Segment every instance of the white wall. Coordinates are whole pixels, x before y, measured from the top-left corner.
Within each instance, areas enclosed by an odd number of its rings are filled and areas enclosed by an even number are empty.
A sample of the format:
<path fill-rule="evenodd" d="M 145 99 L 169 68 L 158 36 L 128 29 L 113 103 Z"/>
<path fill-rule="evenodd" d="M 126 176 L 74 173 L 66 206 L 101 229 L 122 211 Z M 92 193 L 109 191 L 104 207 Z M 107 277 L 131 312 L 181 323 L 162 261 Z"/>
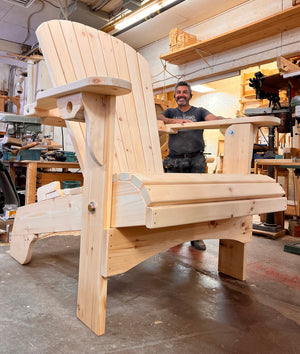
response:
<path fill-rule="evenodd" d="M 264 61 L 272 60 L 281 55 L 288 55 L 296 52 L 300 52 L 300 27 L 274 36 L 267 39 L 261 40 L 220 53 L 206 57 L 208 64 L 202 59 L 178 66 L 177 65 L 167 64 L 167 70 L 175 76 L 173 76 L 166 72 L 164 77 L 163 71 L 163 66 L 159 58 L 160 55 L 168 53 L 169 49 L 169 38 L 165 38 L 152 44 L 138 50 L 148 61 L 150 65 L 153 77 L 154 89 L 159 91 L 162 87 L 176 85 L 177 79 L 176 75 L 184 75 L 180 78 L 187 80 L 194 80 L 200 78 L 215 76 L 225 71 L 232 71 Z M 245 3 L 212 18 L 204 21 L 194 26 L 184 29 L 187 32 L 196 35 L 199 40 L 205 40 L 256 21 L 292 6 L 292 0 L 253 0 Z"/>

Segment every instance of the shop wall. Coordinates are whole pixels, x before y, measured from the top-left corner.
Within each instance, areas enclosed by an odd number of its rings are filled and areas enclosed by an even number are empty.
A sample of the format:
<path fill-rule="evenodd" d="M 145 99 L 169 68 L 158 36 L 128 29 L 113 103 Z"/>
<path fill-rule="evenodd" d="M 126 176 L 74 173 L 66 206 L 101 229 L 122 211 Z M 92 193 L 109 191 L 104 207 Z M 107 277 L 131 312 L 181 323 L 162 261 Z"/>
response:
<path fill-rule="evenodd" d="M 201 59 L 185 64 L 178 66 L 167 63 L 166 69 L 173 74 L 163 73 L 163 63 L 159 60 L 160 55 L 165 54 L 169 52 L 169 37 L 165 38 L 142 48 L 138 51 L 149 61 L 153 78 L 153 84 L 156 94 L 164 87 L 171 87 L 176 84 L 178 77 L 192 81 L 198 79 L 208 78 L 215 81 L 215 77 L 223 73 L 238 70 L 262 62 L 273 61 L 277 56 L 293 54 L 300 52 L 300 29 L 296 28 L 273 36 L 263 40 L 261 40 L 220 53 L 206 57 L 205 60 Z M 292 0 L 253 0 L 240 5 L 224 13 L 211 18 L 191 27 L 182 29 L 191 34 L 196 35 L 199 40 L 205 40 L 241 27 L 256 21 L 288 8 L 292 6 Z"/>

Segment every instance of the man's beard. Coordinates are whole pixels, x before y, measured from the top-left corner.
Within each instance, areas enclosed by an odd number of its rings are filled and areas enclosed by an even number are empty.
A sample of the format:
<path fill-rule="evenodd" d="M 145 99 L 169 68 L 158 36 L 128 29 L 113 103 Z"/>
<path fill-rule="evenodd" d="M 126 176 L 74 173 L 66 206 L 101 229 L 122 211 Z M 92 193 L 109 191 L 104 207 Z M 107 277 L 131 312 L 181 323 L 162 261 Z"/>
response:
<path fill-rule="evenodd" d="M 176 99 L 177 104 L 180 106 L 184 106 L 188 104 L 188 99 L 187 99 L 183 97 L 180 97 Z M 182 101 L 180 100 L 183 99 Z"/>

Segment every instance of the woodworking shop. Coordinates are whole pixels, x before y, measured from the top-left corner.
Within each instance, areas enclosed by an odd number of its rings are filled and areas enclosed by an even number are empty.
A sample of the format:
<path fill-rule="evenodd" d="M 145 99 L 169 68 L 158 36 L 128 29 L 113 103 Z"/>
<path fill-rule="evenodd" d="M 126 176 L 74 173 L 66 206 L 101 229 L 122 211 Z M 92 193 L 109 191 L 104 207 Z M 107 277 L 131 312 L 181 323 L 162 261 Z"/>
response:
<path fill-rule="evenodd" d="M 299 353 L 300 344 L 300 0 L 0 0 L 0 328 L 3 334 L 0 353 L 202 353 L 255 353 L 266 354 Z"/>

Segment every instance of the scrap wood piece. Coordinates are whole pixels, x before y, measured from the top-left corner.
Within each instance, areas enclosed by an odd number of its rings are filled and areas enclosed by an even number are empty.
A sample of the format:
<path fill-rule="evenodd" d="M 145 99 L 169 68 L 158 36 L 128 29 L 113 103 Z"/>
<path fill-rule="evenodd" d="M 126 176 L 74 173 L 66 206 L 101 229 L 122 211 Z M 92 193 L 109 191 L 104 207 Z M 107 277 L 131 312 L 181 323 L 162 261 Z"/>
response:
<path fill-rule="evenodd" d="M 46 195 L 46 199 L 50 199 L 59 197 L 64 195 L 64 191 L 63 189 L 59 189 L 59 190 L 54 191 L 50 193 L 47 193 Z"/>
<path fill-rule="evenodd" d="M 196 36 L 185 32 L 179 29 L 179 28 L 175 28 L 170 31 L 169 35 L 170 41 L 170 48 L 169 53 L 175 52 L 182 48 L 186 47 L 192 44 L 198 43 L 201 41 L 198 41 Z"/>
<path fill-rule="evenodd" d="M 60 182 L 58 181 L 54 181 L 38 188 L 37 191 L 37 200 L 40 201 L 47 199 L 47 194 L 50 193 L 54 192 L 60 189 Z"/>
<path fill-rule="evenodd" d="M 82 187 L 78 187 L 74 188 L 70 188 L 64 189 L 64 194 L 67 195 L 73 195 L 77 194 L 82 193 L 83 190 Z"/>
<path fill-rule="evenodd" d="M 17 146 L 21 147 L 22 145 L 23 144 L 21 140 L 16 138 L 5 135 L 1 141 L 2 145 L 3 147 L 3 145 L 12 146 Z"/>
<path fill-rule="evenodd" d="M 46 195 L 46 199 L 50 199 L 55 198 L 66 195 L 73 195 L 80 194 L 82 191 L 82 187 L 77 187 L 77 188 L 59 189 L 50 193 L 47 193 Z"/>
<path fill-rule="evenodd" d="M 293 63 L 289 60 L 283 57 L 278 57 L 277 60 L 277 66 L 280 73 L 288 73 L 295 72 L 300 70 L 299 66 Z"/>

